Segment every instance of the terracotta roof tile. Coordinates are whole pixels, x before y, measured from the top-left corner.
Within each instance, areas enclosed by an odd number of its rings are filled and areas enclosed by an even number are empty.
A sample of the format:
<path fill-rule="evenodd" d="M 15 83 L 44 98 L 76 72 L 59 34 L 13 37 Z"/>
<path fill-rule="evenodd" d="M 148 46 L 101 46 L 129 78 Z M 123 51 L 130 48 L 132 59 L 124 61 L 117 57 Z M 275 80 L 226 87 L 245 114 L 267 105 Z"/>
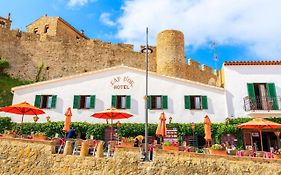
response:
<path fill-rule="evenodd" d="M 227 66 L 243 65 L 281 65 L 281 60 L 278 60 L 274 61 L 236 61 L 224 62 L 224 65 Z"/>

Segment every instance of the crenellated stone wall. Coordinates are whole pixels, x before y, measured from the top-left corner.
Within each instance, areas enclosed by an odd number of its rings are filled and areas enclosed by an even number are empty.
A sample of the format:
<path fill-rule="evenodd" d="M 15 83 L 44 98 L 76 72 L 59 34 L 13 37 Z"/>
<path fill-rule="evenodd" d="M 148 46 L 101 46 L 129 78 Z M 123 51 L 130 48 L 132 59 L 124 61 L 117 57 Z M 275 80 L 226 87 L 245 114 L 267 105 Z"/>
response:
<path fill-rule="evenodd" d="M 94 39 L 89 40 L 75 39 L 67 39 L 59 36 L 39 35 L 32 33 L 28 33 L 17 30 L 11 30 L 0 28 L 0 56 L 6 58 L 9 62 L 11 67 L 5 71 L 13 77 L 29 80 L 34 80 L 39 71 L 39 67 L 43 64 L 44 66 L 40 76 L 42 80 L 46 80 L 92 71 L 108 68 L 119 65 L 124 65 L 141 69 L 145 69 L 145 54 L 138 51 L 134 51 L 133 45 L 127 44 L 115 44 Z M 161 36 L 164 43 L 163 48 L 157 51 L 157 47 L 152 47 L 153 53 L 149 55 L 149 70 L 161 74 L 186 79 L 216 86 L 220 86 L 222 85 L 215 82 L 219 82 L 218 74 L 214 74 L 211 68 L 205 65 L 201 68 L 199 63 L 189 58 L 187 64 L 185 64 L 183 49 L 183 42 L 177 47 L 177 43 L 169 45 L 173 50 L 166 54 L 172 59 L 166 59 L 164 50 L 165 50 L 165 42 L 173 42 L 173 31 L 169 29 L 168 33 L 172 32 L 170 39 L 165 40 L 165 35 Z M 182 39 L 183 35 L 180 31 L 178 35 L 174 37 Z M 180 57 L 173 59 L 173 54 L 176 54 Z"/>
<path fill-rule="evenodd" d="M 17 174 L 57 175 L 64 174 L 85 175 L 89 174 L 94 175 L 133 175 L 135 174 L 146 175 L 193 174 L 223 175 L 227 174 L 232 175 L 249 175 L 253 174 L 258 175 L 276 175 L 281 173 L 279 166 L 281 162 L 281 160 L 271 159 L 256 158 L 229 156 L 219 156 L 180 152 L 170 151 L 156 150 L 154 154 L 154 160 L 149 162 L 144 162 L 140 161 L 140 153 L 138 148 L 117 148 L 113 157 L 109 158 L 96 158 L 92 156 L 83 157 L 76 155 L 65 155 L 52 154 L 54 143 L 47 141 L 36 141 L 7 138 L 0 138 L 0 158 L 1 162 L 0 167 L 0 174 L 10 175 Z"/>

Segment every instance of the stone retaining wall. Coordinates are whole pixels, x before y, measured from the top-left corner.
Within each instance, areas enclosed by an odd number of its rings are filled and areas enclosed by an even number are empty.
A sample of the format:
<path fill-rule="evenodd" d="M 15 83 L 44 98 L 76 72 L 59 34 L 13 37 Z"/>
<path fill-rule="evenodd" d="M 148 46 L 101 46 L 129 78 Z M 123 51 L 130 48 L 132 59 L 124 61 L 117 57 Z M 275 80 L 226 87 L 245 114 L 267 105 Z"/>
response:
<path fill-rule="evenodd" d="M 92 156 L 84 157 L 70 155 L 66 156 L 56 154 L 52 154 L 54 150 L 54 143 L 47 141 L 36 141 L 4 138 L 0 138 L 0 174 L 34 174 L 38 175 L 75 174 L 109 175 L 150 174 L 175 174 L 179 175 L 184 174 L 214 174 L 218 175 L 223 174 L 256 174 L 256 175 L 260 174 L 264 175 L 269 174 L 280 174 L 281 172 L 279 167 L 281 160 L 256 158 L 245 158 L 226 156 L 217 156 L 169 151 L 155 150 L 154 160 L 151 162 L 140 162 L 140 156 L 139 149 L 135 148 L 118 148 L 112 158 L 96 158 Z"/>

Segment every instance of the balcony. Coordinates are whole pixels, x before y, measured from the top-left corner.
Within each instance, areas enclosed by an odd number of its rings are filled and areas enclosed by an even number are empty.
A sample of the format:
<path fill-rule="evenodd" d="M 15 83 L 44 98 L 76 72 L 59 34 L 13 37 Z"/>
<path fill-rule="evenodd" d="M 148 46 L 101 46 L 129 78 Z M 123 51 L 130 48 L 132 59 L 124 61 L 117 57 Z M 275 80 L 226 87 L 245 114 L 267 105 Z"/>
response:
<path fill-rule="evenodd" d="M 246 112 L 246 114 L 254 118 L 260 118 L 277 117 L 281 117 L 281 96 L 275 97 L 277 98 L 269 97 L 251 97 L 247 96 L 243 98 L 244 102 L 244 109 Z"/>

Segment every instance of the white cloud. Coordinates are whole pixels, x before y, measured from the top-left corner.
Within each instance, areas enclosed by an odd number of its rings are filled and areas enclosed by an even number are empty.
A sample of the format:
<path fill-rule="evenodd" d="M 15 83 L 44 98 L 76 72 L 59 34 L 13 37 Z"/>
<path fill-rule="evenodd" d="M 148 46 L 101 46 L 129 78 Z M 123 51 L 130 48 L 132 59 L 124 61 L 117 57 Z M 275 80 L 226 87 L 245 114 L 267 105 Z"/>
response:
<path fill-rule="evenodd" d="M 188 0 L 126 0 L 122 8 L 123 14 L 118 20 L 119 30 L 116 36 L 126 42 L 138 44 L 145 44 L 145 28 L 149 26 L 150 43 L 155 44 L 156 35 L 161 31 L 167 29 L 174 29 L 181 30 L 185 35 L 185 44 L 200 47 L 207 44 L 212 40 L 217 41 L 219 45 L 240 45 L 245 46 L 246 50 L 253 56 L 260 58 L 281 59 L 281 1 L 275 0 Z"/>
<path fill-rule="evenodd" d="M 86 5 L 88 2 L 94 2 L 97 0 L 68 0 L 68 3 L 67 4 L 69 7 L 82 6 Z"/>
<path fill-rule="evenodd" d="M 110 13 L 102 13 L 100 16 L 100 21 L 104 24 L 108 26 L 114 26 L 117 24 L 112 20 L 110 19 L 111 15 Z"/>

